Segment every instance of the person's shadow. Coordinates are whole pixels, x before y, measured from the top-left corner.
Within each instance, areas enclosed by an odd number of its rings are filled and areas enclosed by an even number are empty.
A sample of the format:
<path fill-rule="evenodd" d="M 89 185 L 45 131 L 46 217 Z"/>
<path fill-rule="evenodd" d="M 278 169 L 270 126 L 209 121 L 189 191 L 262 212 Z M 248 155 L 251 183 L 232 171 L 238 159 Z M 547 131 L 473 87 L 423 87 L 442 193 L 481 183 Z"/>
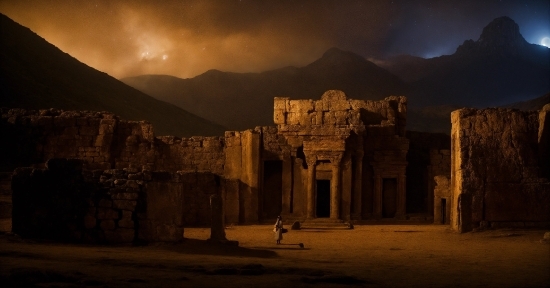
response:
<path fill-rule="evenodd" d="M 281 244 L 277 244 L 276 247 L 251 247 L 251 248 L 255 249 L 259 249 L 278 250 L 282 249 L 287 250 L 310 250 L 310 248 L 305 248 L 305 247 L 303 243 L 279 243 Z M 283 247 L 285 246 L 292 246 L 290 247 Z"/>

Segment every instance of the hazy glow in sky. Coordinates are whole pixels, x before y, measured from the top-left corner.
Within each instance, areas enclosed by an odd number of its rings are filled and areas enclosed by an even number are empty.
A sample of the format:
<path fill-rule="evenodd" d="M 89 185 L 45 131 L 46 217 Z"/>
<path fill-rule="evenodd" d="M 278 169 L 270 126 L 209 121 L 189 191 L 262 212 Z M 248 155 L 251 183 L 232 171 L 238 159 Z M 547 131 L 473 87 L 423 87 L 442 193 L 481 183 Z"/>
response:
<path fill-rule="evenodd" d="M 166 74 L 184 78 L 193 77 L 210 69 L 237 72 L 257 72 L 288 66 L 304 66 L 319 58 L 328 48 L 335 47 L 354 52 L 368 58 L 380 58 L 401 54 L 410 54 L 423 57 L 433 57 L 445 54 L 452 54 L 463 41 L 469 39 L 477 40 L 484 26 L 497 17 L 508 16 L 517 22 L 524 37 L 529 43 L 543 44 L 542 39 L 550 36 L 550 1 L 482 0 L 454 0 L 338 1 L 328 0 L 306 1 L 200 0 L 177 1 L 111 0 L 82 1 L 62 0 L 1 0 L 0 12 L 32 30 L 51 43 L 88 65 L 118 78 L 143 74 Z"/>

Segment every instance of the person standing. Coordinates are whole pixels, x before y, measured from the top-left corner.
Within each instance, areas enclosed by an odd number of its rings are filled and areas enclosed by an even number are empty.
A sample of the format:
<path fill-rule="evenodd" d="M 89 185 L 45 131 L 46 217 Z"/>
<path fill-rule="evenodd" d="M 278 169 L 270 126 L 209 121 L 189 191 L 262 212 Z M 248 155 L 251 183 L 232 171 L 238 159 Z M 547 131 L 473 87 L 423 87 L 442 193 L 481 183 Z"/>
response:
<path fill-rule="evenodd" d="M 280 216 L 278 216 L 273 230 L 274 232 L 274 237 L 277 242 L 277 244 L 280 244 L 280 242 L 283 238 L 283 226 L 282 217 Z"/>

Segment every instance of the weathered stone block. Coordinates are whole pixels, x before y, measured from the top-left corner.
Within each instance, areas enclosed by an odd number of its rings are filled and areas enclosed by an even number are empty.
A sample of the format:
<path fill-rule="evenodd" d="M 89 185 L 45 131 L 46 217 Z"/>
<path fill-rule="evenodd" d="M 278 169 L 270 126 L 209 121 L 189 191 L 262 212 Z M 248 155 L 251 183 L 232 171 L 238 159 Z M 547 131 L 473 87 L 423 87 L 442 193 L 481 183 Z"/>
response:
<path fill-rule="evenodd" d="M 274 109 L 277 110 L 287 111 L 288 104 L 289 98 L 285 97 L 274 97 Z"/>
<path fill-rule="evenodd" d="M 114 230 L 116 226 L 115 225 L 115 221 L 113 220 L 102 220 L 100 223 L 100 228 L 103 230 Z"/>
<path fill-rule="evenodd" d="M 119 214 L 118 211 L 110 208 L 103 208 L 99 207 L 101 208 L 97 208 L 97 219 L 102 220 L 117 219 L 119 218 Z"/>
<path fill-rule="evenodd" d="M 118 227 L 127 228 L 134 228 L 134 221 L 132 220 L 127 218 L 123 218 L 118 221 Z"/>
<path fill-rule="evenodd" d="M 276 109 L 275 111 L 274 109 L 274 123 L 277 124 L 285 124 L 286 122 L 286 115 L 285 111 L 280 109 Z"/>
<path fill-rule="evenodd" d="M 116 208 L 123 210 L 134 211 L 137 204 L 137 202 L 136 201 L 126 200 L 114 200 L 113 203 L 113 207 Z"/>
<path fill-rule="evenodd" d="M 111 208 L 112 206 L 112 201 L 107 199 L 100 199 L 99 203 L 98 201 L 98 206 L 102 208 Z"/>

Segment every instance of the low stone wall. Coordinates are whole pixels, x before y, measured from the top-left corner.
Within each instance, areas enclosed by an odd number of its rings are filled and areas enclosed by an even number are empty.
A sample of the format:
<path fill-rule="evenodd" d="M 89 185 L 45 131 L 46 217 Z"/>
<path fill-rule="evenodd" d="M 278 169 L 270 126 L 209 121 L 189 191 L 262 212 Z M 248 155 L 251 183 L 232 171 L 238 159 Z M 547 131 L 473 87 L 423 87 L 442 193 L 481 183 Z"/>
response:
<path fill-rule="evenodd" d="M 85 170 L 84 160 L 76 159 L 55 158 L 48 161 L 45 168 L 17 168 L 12 178 L 13 196 L 13 232 L 25 237 L 68 241 L 106 243 L 128 243 L 138 241 L 156 242 L 161 241 L 178 241 L 183 239 L 184 226 L 210 225 L 209 197 L 213 194 L 220 194 L 223 187 L 218 176 L 211 173 L 181 172 L 177 173 L 130 169 Z"/>

